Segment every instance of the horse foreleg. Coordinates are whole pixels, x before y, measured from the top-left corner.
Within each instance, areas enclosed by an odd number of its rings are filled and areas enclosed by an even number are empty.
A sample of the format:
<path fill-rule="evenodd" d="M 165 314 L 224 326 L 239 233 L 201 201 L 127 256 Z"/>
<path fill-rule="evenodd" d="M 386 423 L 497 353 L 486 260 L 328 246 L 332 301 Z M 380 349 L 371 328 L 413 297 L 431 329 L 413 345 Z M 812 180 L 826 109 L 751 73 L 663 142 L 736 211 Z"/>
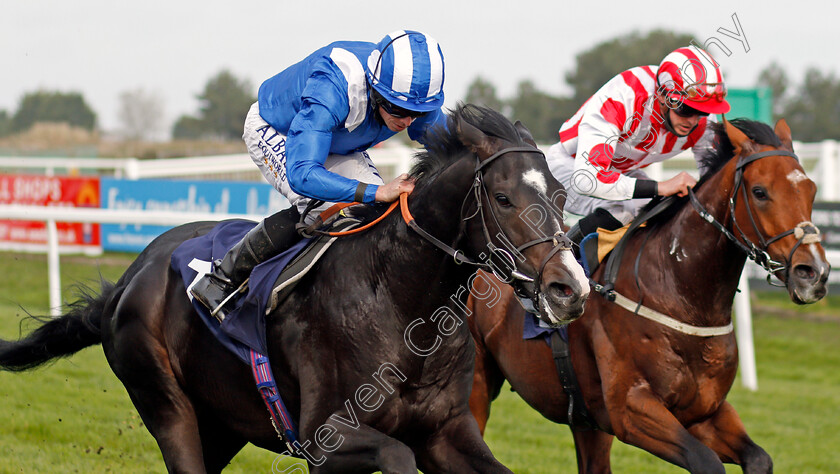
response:
<path fill-rule="evenodd" d="M 495 458 L 482 438 L 476 422 L 469 412 L 450 419 L 427 442 L 418 452 L 418 462 L 423 472 L 452 473 L 510 473 L 511 471 L 505 467 Z"/>
<path fill-rule="evenodd" d="M 715 451 L 723 462 L 739 464 L 744 473 L 753 474 L 771 473 L 774 468 L 769 454 L 751 440 L 734 408 L 725 399 L 715 414 L 707 420 L 689 427 L 689 432 L 710 448 Z"/>
<path fill-rule="evenodd" d="M 495 361 L 483 343 L 476 339 L 476 355 L 472 389 L 469 400 L 469 407 L 478 424 L 481 435 L 483 436 L 490 415 L 491 403 L 498 395 L 504 382 L 504 377 Z"/>
<path fill-rule="evenodd" d="M 626 397 L 615 397 L 622 400 L 608 400 L 608 408 L 614 432 L 621 441 L 638 447 L 693 473 L 724 474 L 725 468 L 715 452 L 689 433 L 674 416 L 649 389 L 647 384 L 633 386 L 626 393 Z"/>
<path fill-rule="evenodd" d="M 310 433 L 307 437 L 300 442 L 295 454 L 308 460 L 311 474 L 318 474 L 340 472 L 371 472 L 380 471 L 384 474 L 401 473 L 417 474 L 417 467 L 413 451 L 405 444 L 365 424 L 345 424 L 334 422 L 331 417 L 328 422 L 309 430 L 302 427 L 301 434 Z M 346 419 L 346 413 L 341 418 Z"/>
<path fill-rule="evenodd" d="M 605 432 L 596 430 L 587 430 L 583 431 L 572 431 L 575 443 L 578 468 L 579 474 L 606 474 L 611 473 L 610 454 L 612 444 L 614 436 Z"/>

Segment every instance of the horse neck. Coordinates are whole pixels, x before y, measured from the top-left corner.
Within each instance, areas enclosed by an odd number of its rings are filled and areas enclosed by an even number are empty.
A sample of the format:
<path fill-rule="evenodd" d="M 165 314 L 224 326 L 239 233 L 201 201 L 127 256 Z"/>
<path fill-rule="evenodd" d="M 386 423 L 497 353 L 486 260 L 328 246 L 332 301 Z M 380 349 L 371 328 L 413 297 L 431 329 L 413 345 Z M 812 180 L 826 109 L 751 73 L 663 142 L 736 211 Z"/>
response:
<path fill-rule="evenodd" d="M 456 265 L 453 259 L 413 230 L 407 228 L 405 224 L 394 219 L 395 228 L 384 230 L 377 239 L 395 239 L 390 247 L 387 272 L 399 276 L 399 282 L 392 282 L 394 294 L 400 294 L 400 317 L 411 323 L 419 315 L 426 317 L 443 304 L 454 304 L 450 297 L 457 293 L 476 268 L 469 265 Z M 474 158 L 468 156 L 460 159 L 443 171 L 431 182 L 418 186 L 409 197 L 410 212 L 420 227 L 442 242 L 460 250 L 459 241 L 464 229 L 461 214 L 462 203 L 470 191 L 474 178 Z"/>
<path fill-rule="evenodd" d="M 690 318 L 699 324 L 726 324 L 730 318 L 732 303 L 746 258 L 743 252 L 722 233 L 699 215 L 691 204 L 687 203 L 657 235 L 658 239 L 654 239 L 646 245 L 649 249 L 662 248 L 657 257 L 663 274 L 661 283 L 666 287 L 665 294 L 679 295 L 674 304 L 685 307 L 685 301 L 691 302 Z M 731 161 L 704 183 L 698 190 L 696 195 L 699 201 L 714 218 L 725 225 L 731 221 L 728 199 L 732 191 L 735 159 Z"/>

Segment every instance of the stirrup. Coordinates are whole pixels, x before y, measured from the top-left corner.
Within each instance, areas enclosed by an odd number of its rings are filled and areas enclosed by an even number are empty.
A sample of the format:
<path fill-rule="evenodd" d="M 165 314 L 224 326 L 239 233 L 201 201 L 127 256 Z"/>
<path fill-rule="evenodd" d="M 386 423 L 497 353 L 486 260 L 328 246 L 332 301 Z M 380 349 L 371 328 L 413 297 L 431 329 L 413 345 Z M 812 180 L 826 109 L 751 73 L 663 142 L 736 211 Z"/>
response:
<path fill-rule="evenodd" d="M 210 315 L 216 318 L 220 323 L 223 322 L 227 315 L 222 311 L 224 305 L 235 297 L 239 294 L 247 291 L 247 286 L 250 278 L 247 278 L 236 290 L 232 292 L 226 297 L 221 301 L 215 309 L 211 310 Z"/>

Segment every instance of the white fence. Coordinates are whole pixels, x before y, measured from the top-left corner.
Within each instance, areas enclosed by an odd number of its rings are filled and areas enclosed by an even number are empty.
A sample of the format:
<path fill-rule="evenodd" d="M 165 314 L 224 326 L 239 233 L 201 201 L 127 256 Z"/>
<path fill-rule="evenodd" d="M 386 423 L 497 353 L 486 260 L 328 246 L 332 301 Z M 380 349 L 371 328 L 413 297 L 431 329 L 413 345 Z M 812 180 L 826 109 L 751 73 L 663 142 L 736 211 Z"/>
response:
<path fill-rule="evenodd" d="M 230 219 L 245 219 L 260 221 L 265 216 L 257 215 L 235 214 L 199 213 L 164 211 L 113 210 L 106 209 L 30 206 L 16 206 L 0 206 L 0 219 L 35 221 L 46 222 L 48 239 L 47 246 L 50 315 L 57 316 L 61 314 L 62 301 L 61 294 L 58 234 L 56 228 L 56 221 L 67 222 L 133 224 L 177 225 L 198 221 L 210 221 Z"/>
<path fill-rule="evenodd" d="M 810 143 L 794 142 L 794 149 L 800 160 L 807 174 L 817 185 L 818 190 L 816 200 L 821 201 L 840 201 L 840 143 L 833 140 L 826 140 L 818 143 Z M 691 152 L 687 151 L 665 162 L 653 164 L 644 170 L 654 179 L 661 180 L 670 177 L 681 171 L 688 171 L 696 176 L 696 166 Z"/>
<path fill-rule="evenodd" d="M 211 176 L 217 179 L 229 179 L 234 176 L 238 179 L 246 175 L 252 180 L 263 180 L 248 154 L 237 154 L 197 157 L 144 160 L 133 158 L 26 157 L 22 156 L 0 157 L 0 169 L 37 171 L 52 176 L 58 169 L 69 173 L 83 171 L 103 172 L 117 177 L 134 180 L 148 178 L 175 177 L 190 178 Z M 807 173 L 818 185 L 817 201 L 840 201 L 840 143 L 831 139 L 817 143 L 794 142 L 794 147 Z M 386 180 L 409 170 L 415 149 L 400 144 L 378 146 L 367 151 Z M 669 177 L 683 171 L 696 172 L 696 166 L 689 150 L 666 162 L 652 165 L 645 169 L 652 178 L 659 180 Z M 545 152 L 549 146 L 540 146 Z"/>
<path fill-rule="evenodd" d="M 183 178 L 212 177 L 217 180 L 240 179 L 246 174 L 250 180 L 263 181 L 262 177 L 249 154 L 237 154 L 163 159 L 141 160 L 134 158 L 102 158 L 38 157 L 16 156 L 0 157 L 0 169 L 10 171 L 43 173 L 51 177 L 61 170 L 64 174 L 93 172 L 131 180 L 155 178 Z M 386 179 L 408 172 L 415 149 L 405 146 L 378 146 L 367 151 Z"/>
<path fill-rule="evenodd" d="M 92 158 L 64 158 L 0 157 L 0 169 L 25 170 L 39 170 L 50 176 L 60 169 L 72 174 L 81 170 L 105 171 L 119 178 L 133 179 L 169 177 L 194 177 L 212 175 L 219 179 L 230 179 L 231 175 L 250 173 L 256 181 L 262 179 L 247 153 L 230 155 L 153 160 Z M 134 211 L 116 211 L 99 209 L 53 208 L 21 206 L 0 206 L 0 219 L 33 220 L 48 222 L 48 258 L 51 313 L 56 315 L 60 314 L 61 306 L 58 241 L 55 222 L 127 223 L 142 224 L 175 225 L 198 220 L 218 220 L 230 218 L 244 218 L 259 221 L 263 216 Z M 835 141 L 828 140 L 820 143 L 793 143 L 806 171 L 818 184 L 817 200 L 832 201 L 840 200 L 840 145 Z M 748 280 L 744 271 L 740 285 L 742 292 L 737 295 L 735 303 L 736 325 L 743 385 L 752 390 L 758 389 L 752 335 Z M 414 149 L 403 146 L 383 146 L 367 151 L 386 180 L 409 170 Z M 665 163 L 658 163 L 646 169 L 653 179 L 661 180 L 683 171 L 697 172 L 692 153 L 686 152 Z M 834 267 L 840 266 L 840 252 L 829 252 L 829 260 Z"/>

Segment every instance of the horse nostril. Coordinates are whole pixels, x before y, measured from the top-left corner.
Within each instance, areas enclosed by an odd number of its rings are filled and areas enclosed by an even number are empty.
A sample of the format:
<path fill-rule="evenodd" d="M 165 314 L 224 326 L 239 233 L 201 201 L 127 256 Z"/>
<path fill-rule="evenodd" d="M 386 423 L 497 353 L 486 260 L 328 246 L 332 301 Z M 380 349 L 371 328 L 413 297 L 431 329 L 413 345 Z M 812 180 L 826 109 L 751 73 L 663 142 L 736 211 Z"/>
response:
<path fill-rule="evenodd" d="M 794 269 L 794 273 L 796 277 L 807 281 L 811 281 L 817 278 L 817 273 L 811 266 L 807 265 L 797 265 Z"/>
<path fill-rule="evenodd" d="M 568 298 L 573 297 L 575 293 L 572 287 L 566 284 L 560 283 L 555 282 L 550 284 L 551 292 L 555 295 L 560 298 Z"/>

